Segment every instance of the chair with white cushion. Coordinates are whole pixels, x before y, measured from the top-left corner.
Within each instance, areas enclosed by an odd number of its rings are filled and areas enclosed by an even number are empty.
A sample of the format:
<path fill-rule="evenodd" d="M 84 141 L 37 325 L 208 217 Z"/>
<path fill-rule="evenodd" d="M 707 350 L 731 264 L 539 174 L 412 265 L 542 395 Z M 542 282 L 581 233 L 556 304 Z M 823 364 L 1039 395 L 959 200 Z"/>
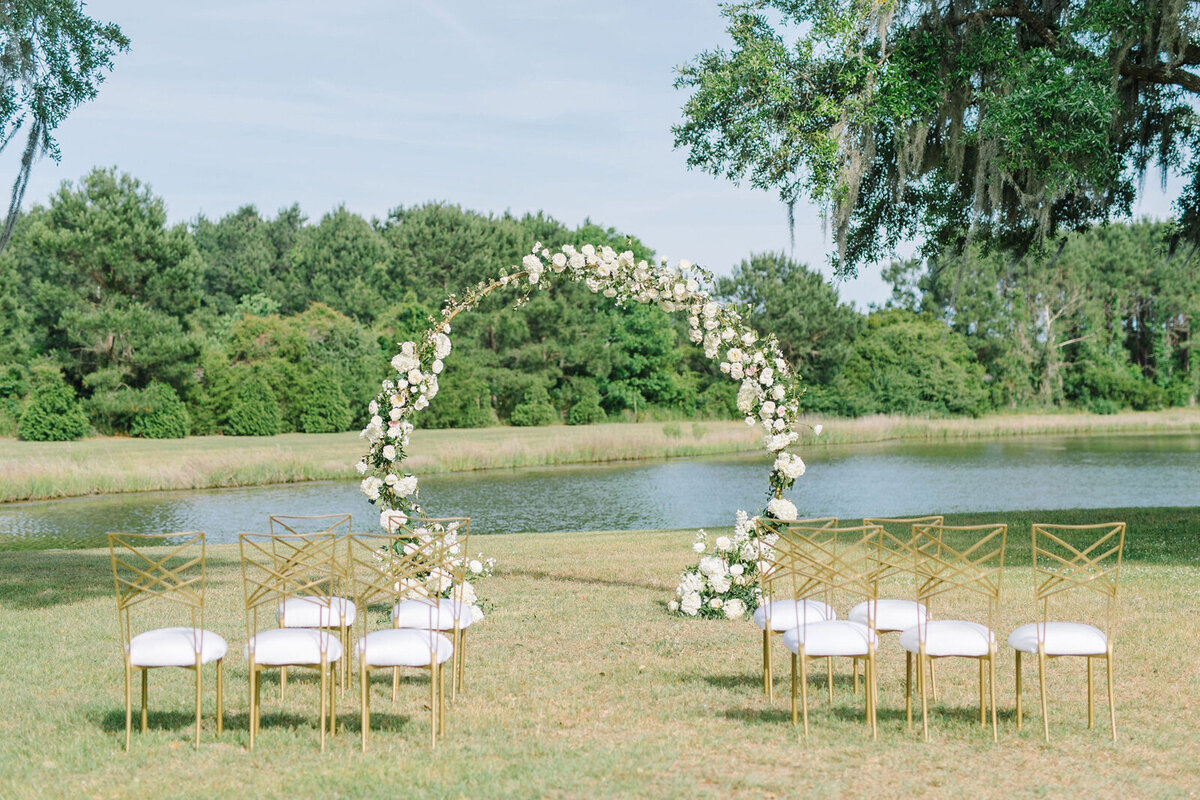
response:
<path fill-rule="evenodd" d="M 259 622 L 278 621 L 279 609 L 300 600 L 300 608 L 311 609 L 318 621 L 336 619 L 333 603 L 335 578 L 337 574 L 338 539 L 331 530 L 307 534 L 262 534 L 244 533 L 239 535 L 247 625 L 247 644 L 244 652 L 249 664 L 250 684 L 250 750 L 261 727 L 261 693 L 262 671 L 275 668 L 300 667 L 318 670 L 319 679 L 319 746 L 324 752 L 327 720 L 330 733 L 336 733 L 335 686 L 333 668 L 343 656 L 343 644 L 325 628 L 278 627 L 262 629 Z"/>
<path fill-rule="evenodd" d="M 863 518 L 863 525 L 878 525 L 884 529 L 879 540 L 881 566 L 880 583 L 892 578 L 910 579 L 914 582 L 905 593 L 910 597 L 885 596 L 879 599 L 875 607 L 874 628 L 877 633 L 900 633 L 924 621 L 929 613 L 927 607 L 911 598 L 916 578 L 913 568 L 913 526 L 919 524 L 944 524 L 944 517 L 939 514 L 922 517 L 902 518 Z M 850 609 L 848 619 L 862 623 L 867 623 L 867 602 L 862 602 Z M 936 700 L 937 690 L 931 660 L 930 673 L 931 696 Z M 857 661 L 854 666 L 854 681 L 857 688 L 858 671 Z"/>
<path fill-rule="evenodd" d="M 392 607 L 392 626 L 396 628 L 438 631 L 451 637 L 454 647 L 454 660 L 451 666 L 450 696 L 453 701 L 462 689 L 465 666 L 465 638 L 467 630 L 483 614 L 474 603 L 474 588 L 467 585 L 466 574 L 470 518 L 427 518 L 413 517 L 402 523 L 392 520 L 390 532 L 394 537 L 412 542 L 428 541 L 432 536 L 445 541 L 449 585 L 444 579 L 436 598 L 439 609 L 432 614 L 429 598 L 419 597 L 402 599 Z M 393 671 L 394 697 L 398 683 L 399 669 Z"/>
<path fill-rule="evenodd" d="M 998 740 L 995 676 L 996 639 L 993 630 L 999 600 L 1007 530 L 1006 524 L 970 526 L 915 525 L 913 545 L 914 571 L 917 576 L 917 602 L 928 605 L 929 599 L 957 591 L 985 600 L 987 607 L 987 625 L 967 620 L 935 620 L 927 618 L 900 634 L 900 644 L 906 651 L 906 714 L 910 728 L 912 723 L 912 691 L 913 655 L 917 657 L 917 685 L 921 696 L 923 736 L 928 741 L 928 692 L 924 678 L 927 661 L 952 657 L 976 659 L 979 666 L 979 693 L 980 725 L 986 725 L 986 709 L 990 702 L 993 739 Z M 985 699 L 985 681 L 989 690 Z"/>
<path fill-rule="evenodd" d="M 1119 576 L 1126 528 L 1124 521 L 1094 525 L 1061 525 L 1033 524 L 1032 532 L 1035 596 L 1041 612 L 1041 621 L 1020 626 L 1009 636 L 1008 643 L 1015 651 L 1016 679 L 1016 709 L 1018 730 L 1022 724 L 1022 653 L 1037 656 L 1044 737 L 1049 741 L 1046 677 L 1047 659 L 1068 656 L 1084 657 L 1087 667 L 1088 728 L 1094 727 L 1093 661 L 1099 659 L 1105 660 L 1112 738 L 1116 739 L 1115 709 L 1113 683 L 1113 637 Z M 1096 592 L 1104 601 L 1104 629 L 1082 622 L 1050 621 L 1049 599 L 1074 589 Z"/>
<path fill-rule="evenodd" d="M 821 528 L 836 527 L 839 519 L 832 517 L 803 519 L 789 522 L 759 517 L 755 519 L 756 535 L 761 551 L 759 578 L 762 601 L 750 619 L 762 631 L 762 677 L 764 694 L 773 699 L 772 637 L 796 628 L 806 621 L 823 621 L 837 619 L 833 608 L 820 599 L 808 597 L 798 597 L 791 593 L 791 583 L 787 581 L 775 581 L 776 560 L 771 546 L 781 530 L 790 525 Z M 830 698 L 832 702 L 832 659 L 827 664 Z"/>
<path fill-rule="evenodd" d="M 432 748 L 445 729 L 445 664 L 454 658 L 454 642 L 439 631 L 455 631 L 454 619 L 438 596 L 445 581 L 454 577 L 453 540 L 442 530 L 439 535 L 429 535 L 419 539 L 386 534 L 351 534 L 350 539 L 350 568 L 354 583 L 354 597 L 364 609 L 372 605 L 384 605 L 394 610 L 403 603 L 408 614 L 424 624 L 408 628 L 393 627 L 369 630 L 367 613 L 361 615 L 361 633 L 353 648 L 359 664 L 361 704 L 361 747 L 366 751 L 370 720 L 370 672 L 377 669 L 389 669 L 393 671 L 392 691 L 393 703 L 397 697 L 397 674 L 401 667 L 427 670 L 430 678 L 430 743 Z"/>
<path fill-rule="evenodd" d="M 357 618 L 357 607 L 346 595 L 349 591 L 348 579 L 341 568 L 346 559 L 338 559 L 339 574 L 335 575 L 333 591 L 328 604 L 311 602 L 308 598 L 289 598 L 282 603 L 277 611 L 277 621 L 281 628 L 302 628 L 337 629 L 343 648 L 348 647 L 348 633 Z M 270 534 L 296 534 L 330 532 L 343 537 L 351 532 L 352 514 L 336 514 L 309 516 L 301 516 L 272 514 L 268 516 Z M 284 699 L 287 681 L 287 667 L 280 667 L 280 700 Z M 340 684 L 344 694 L 348 679 L 347 670 L 342 662 Z"/>
<path fill-rule="evenodd" d="M 832 605 L 835 594 L 848 594 L 868 604 L 868 621 L 802 619 L 797 627 L 783 632 L 782 642 L 791 653 L 791 709 L 793 726 L 797 725 L 797 695 L 799 690 L 804 736 L 808 736 L 807 661 L 811 658 L 825 658 L 828 664 L 837 656 L 865 662 L 865 716 L 873 739 L 877 736 L 876 707 L 876 651 L 879 637 L 874 629 L 874 611 L 878 598 L 879 553 L 878 541 L 882 528 L 872 525 L 840 528 L 789 526 L 780 529 L 773 547 L 775 555 L 775 583 L 791 584 L 793 596 L 807 596 L 814 592 L 824 593 L 827 604 Z"/>
<path fill-rule="evenodd" d="M 228 648 L 223 637 L 204 628 L 205 590 L 205 534 L 198 532 L 174 534 L 141 534 L 109 533 L 108 539 L 116 592 L 120 633 L 123 647 L 125 676 L 124 689 L 126 728 L 125 750 L 130 750 L 132 725 L 132 674 L 134 669 L 141 669 L 141 732 L 146 732 L 148 725 L 148 672 L 153 668 L 176 667 L 195 670 L 195 746 L 199 746 L 201 730 L 201 694 L 203 665 L 216 662 L 216 732 L 223 732 L 223 660 Z M 133 611 L 144 611 L 149 600 L 159 607 L 170 604 L 178 611 L 186 610 L 189 623 L 186 627 L 169 627 L 152 629 L 133 635 Z"/>

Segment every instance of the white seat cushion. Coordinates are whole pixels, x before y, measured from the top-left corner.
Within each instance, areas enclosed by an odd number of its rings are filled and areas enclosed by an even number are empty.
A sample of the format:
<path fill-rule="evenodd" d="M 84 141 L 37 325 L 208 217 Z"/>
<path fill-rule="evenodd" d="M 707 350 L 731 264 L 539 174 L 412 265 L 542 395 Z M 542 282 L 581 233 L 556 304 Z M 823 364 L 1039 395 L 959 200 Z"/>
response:
<path fill-rule="evenodd" d="M 277 610 L 277 618 L 281 627 L 292 628 L 325 628 L 340 627 L 344 621 L 345 626 L 352 625 L 356 619 L 357 612 L 356 605 L 347 598 L 334 596 L 328 598 L 306 597 L 295 597 L 286 599 Z"/>
<path fill-rule="evenodd" d="M 1096 627 L 1088 624 L 1067 622 L 1029 623 L 1016 629 L 1008 638 L 1008 642 L 1011 647 L 1022 652 L 1038 653 L 1039 630 L 1043 632 L 1043 638 L 1046 654 L 1051 656 L 1070 655 L 1103 655 L 1107 653 L 1107 640 L 1103 631 Z"/>
<path fill-rule="evenodd" d="M 440 598 L 436 604 L 426 599 L 406 599 L 395 605 L 392 613 L 393 623 L 396 627 L 426 630 L 452 630 L 455 626 L 455 619 L 458 618 L 458 629 L 465 629 L 475 621 L 475 607 L 470 605 L 447 598 Z"/>
<path fill-rule="evenodd" d="M 129 645 L 130 664 L 137 667 L 194 666 L 196 660 L 197 644 L 201 652 L 201 662 L 206 664 L 224 657 L 228 649 L 226 641 L 219 635 L 210 631 L 185 627 L 171 627 L 151 630 L 133 637 Z"/>
<path fill-rule="evenodd" d="M 902 632 L 898 641 L 904 649 L 914 653 L 919 652 L 921 632 L 926 635 L 926 654 L 932 657 L 957 656 L 962 657 L 986 657 L 995 641 L 994 634 L 984 625 L 968 621 L 950 620 L 933 620 L 922 626 L 915 626 Z"/>
<path fill-rule="evenodd" d="M 768 605 L 770 612 L 770 621 L 771 629 L 776 632 L 790 630 L 798 627 L 803 622 L 818 622 L 836 619 L 836 612 L 826 604 L 818 600 L 794 600 L 789 599 L 773 601 L 756 609 L 751 620 L 761 629 L 766 629 Z"/>
<path fill-rule="evenodd" d="M 840 656 L 866 656 L 870 644 L 877 644 L 878 638 L 876 633 L 863 624 L 847 620 L 834 620 L 809 623 L 801 627 L 784 632 L 782 639 L 784 646 L 794 653 L 799 653 L 800 644 L 804 645 L 806 655 L 813 657 Z"/>
<path fill-rule="evenodd" d="M 371 631 L 357 642 L 356 649 L 358 656 L 365 664 L 375 667 L 405 666 L 414 667 L 430 666 L 431 656 L 440 664 L 448 660 L 453 653 L 453 645 L 447 637 L 432 630 L 404 629 Z"/>
<path fill-rule="evenodd" d="M 254 660 L 257 664 L 277 666 L 298 665 L 319 665 L 322 660 L 322 649 L 326 654 L 326 661 L 331 663 L 340 659 L 343 653 L 342 644 L 334 634 L 319 629 L 279 628 L 258 633 L 248 643 L 244 651 L 248 659 L 253 648 Z"/>
<path fill-rule="evenodd" d="M 900 632 L 925 622 L 927 617 L 927 611 L 924 605 L 914 601 L 898 599 L 881 599 L 876 601 L 875 616 L 875 631 Z M 868 624 L 868 600 L 853 607 L 850 611 L 848 617 L 851 621 Z"/>

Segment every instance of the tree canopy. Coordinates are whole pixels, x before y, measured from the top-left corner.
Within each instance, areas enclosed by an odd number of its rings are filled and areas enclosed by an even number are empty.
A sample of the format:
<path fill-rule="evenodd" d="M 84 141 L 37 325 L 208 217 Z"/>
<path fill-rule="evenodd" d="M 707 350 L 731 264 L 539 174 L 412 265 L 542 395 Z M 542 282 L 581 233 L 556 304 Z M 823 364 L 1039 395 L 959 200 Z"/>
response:
<path fill-rule="evenodd" d="M 966 251 L 972 240 L 1020 253 L 1060 231 L 1081 229 L 1129 213 L 1140 183 L 1151 168 L 1183 179 L 1186 186 L 1177 201 L 1178 233 L 1200 241 L 1200 122 L 1195 109 L 1200 80 L 1200 5 L 1182 0 L 968 0 L 748 0 L 723 6 L 733 46 L 705 51 L 681 68 L 676 86 L 691 91 L 675 133 L 676 146 L 687 149 L 689 166 L 777 192 L 789 206 L 805 196 L 829 210 L 835 239 L 835 266 L 843 274 L 890 255 L 901 241 L 923 240 L 927 255 Z"/>
<path fill-rule="evenodd" d="M 0 251 L 6 247 L 14 228 L 33 164 L 39 156 L 48 154 L 57 161 L 60 152 L 53 134 L 58 125 L 79 105 L 95 97 L 115 54 L 128 49 L 129 42 L 118 26 L 93 20 L 83 12 L 83 3 L 78 0 L 6 0 L 0 3 L 0 153 L 6 148 L 24 127 L 26 134 L 19 170 L 12 187 L 9 208 L 0 232 Z"/>

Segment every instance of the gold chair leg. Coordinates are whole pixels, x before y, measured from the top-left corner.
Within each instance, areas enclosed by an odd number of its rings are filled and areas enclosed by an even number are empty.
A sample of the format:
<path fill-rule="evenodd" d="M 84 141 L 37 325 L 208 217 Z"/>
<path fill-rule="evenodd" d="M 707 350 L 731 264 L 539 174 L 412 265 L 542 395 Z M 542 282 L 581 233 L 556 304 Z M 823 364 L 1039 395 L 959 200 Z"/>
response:
<path fill-rule="evenodd" d="M 331 736 L 336 736 L 337 727 L 336 701 L 339 690 L 338 667 L 343 666 L 340 659 L 335 664 L 330 666 L 329 705 L 329 731 Z"/>
<path fill-rule="evenodd" d="M 465 638 L 466 630 L 464 629 L 459 632 L 459 642 L 455 652 L 458 656 L 458 662 L 457 669 L 455 673 L 457 688 L 457 692 L 463 692 L 465 665 Z M 452 700 L 456 695 L 452 694 Z"/>
<path fill-rule="evenodd" d="M 807 660 L 802 646 L 798 656 L 800 675 L 800 687 L 803 723 L 803 729 L 804 737 L 807 739 L 809 731 L 807 697 Z"/>
<path fill-rule="evenodd" d="M 906 651 L 906 670 L 905 693 L 907 727 L 911 732 L 912 726 L 912 689 L 913 667 L 913 655 L 910 651 Z"/>
<path fill-rule="evenodd" d="M 993 650 L 989 657 L 989 692 L 991 708 L 991 717 L 993 732 L 993 740 L 998 742 L 998 724 L 997 715 L 996 684 L 995 651 Z"/>
<path fill-rule="evenodd" d="M 1089 731 L 1094 728 L 1094 687 L 1093 660 L 1091 656 L 1085 656 L 1086 662 L 1087 693 L 1088 727 Z"/>
<path fill-rule="evenodd" d="M 256 723 L 256 716 L 257 712 L 256 701 L 258 678 L 257 671 L 253 662 L 251 662 L 249 668 L 249 718 L 248 722 L 249 734 L 249 750 L 253 750 L 255 741 L 257 724 Z"/>
<path fill-rule="evenodd" d="M 935 660 L 931 658 L 928 659 L 929 673 L 929 686 L 932 700 L 937 701 L 938 695 L 935 672 Z"/>
<path fill-rule="evenodd" d="M 828 657 L 826 660 L 827 687 L 829 702 L 832 706 L 833 700 L 833 661 L 832 657 Z"/>
<path fill-rule="evenodd" d="M 797 656 L 792 653 L 791 660 L 791 701 L 790 708 L 793 728 L 797 727 L 799 723 L 798 690 L 797 669 L 798 671 Z"/>
<path fill-rule="evenodd" d="M 438 666 L 439 679 L 438 680 L 439 691 L 438 704 L 438 728 L 439 736 L 444 736 L 446 728 L 445 677 L 445 663 Z M 452 697 L 453 699 L 453 684 L 454 680 L 453 661 L 451 661 L 452 666 L 451 671 Z"/>
<path fill-rule="evenodd" d="M 393 704 L 397 703 L 399 683 L 399 667 L 392 667 L 392 702 Z"/>
<path fill-rule="evenodd" d="M 1015 702 L 1016 724 L 1017 729 L 1021 731 L 1023 722 L 1022 713 L 1022 681 L 1021 654 L 1021 650 L 1015 650 L 1015 675 L 1016 693 Z"/>
<path fill-rule="evenodd" d="M 131 749 L 132 715 L 132 667 L 126 662 L 125 669 L 124 691 L 125 701 L 126 735 L 125 748 L 127 752 Z"/>
<path fill-rule="evenodd" d="M 431 662 L 430 670 L 430 714 L 431 736 L 430 745 L 432 750 L 436 746 L 437 730 L 437 671 Z"/>
<path fill-rule="evenodd" d="M 361 751 L 366 753 L 370 714 L 369 707 L 369 673 L 365 664 L 360 658 L 360 667 L 359 674 L 360 680 L 361 736 Z"/>
<path fill-rule="evenodd" d="M 1046 680 L 1046 656 L 1039 645 L 1038 658 L 1040 693 L 1040 698 L 1042 711 L 1043 727 L 1045 741 L 1049 743 L 1048 722 L 1048 710 Z"/>
<path fill-rule="evenodd" d="M 218 659 L 216 663 L 217 674 L 216 679 L 217 683 L 216 688 L 217 695 L 216 700 L 216 728 L 218 736 L 223 733 L 223 716 L 224 712 L 223 703 L 224 682 L 223 673 L 223 659 Z"/>
<path fill-rule="evenodd" d="M 320 673 L 319 729 L 320 752 L 325 753 L 326 727 L 326 719 L 328 696 L 327 674 L 329 666 L 324 653 L 322 653 L 322 659 L 319 667 Z"/>
<path fill-rule="evenodd" d="M 140 725 L 141 733 L 145 734 L 148 729 L 148 668 L 143 667 L 141 670 L 141 702 Z"/>
<path fill-rule="evenodd" d="M 764 639 L 764 673 L 766 694 L 769 700 L 773 700 L 773 671 L 771 646 L 772 636 L 772 632 L 768 629 L 763 631 Z"/>
<path fill-rule="evenodd" d="M 1108 695 L 1112 735 L 1113 741 L 1115 741 L 1117 736 L 1117 730 L 1115 716 L 1114 682 L 1113 675 L 1113 661 L 1111 649 L 1106 653 L 1106 667 Z"/>
<path fill-rule="evenodd" d="M 202 676 L 202 665 L 198 659 L 195 669 L 195 747 L 199 749 L 200 741 L 202 716 L 201 718 Z"/>
<path fill-rule="evenodd" d="M 929 738 L 928 727 L 928 692 L 924 673 L 926 666 L 926 658 L 923 644 L 918 655 L 918 670 L 919 674 L 918 683 L 921 697 L 922 709 L 923 739 L 927 742 Z"/>
<path fill-rule="evenodd" d="M 984 661 L 981 657 L 978 661 L 978 676 L 979 680 L 978 684 L 979 702 L 979 724 L 983 727 L 986 723 L 985 692 L 984 680 L 985 674 L 985 666 Z"/>
<path fill-rule="evenodd" d="M 285 700 L 285 691 L 287 683 L 287 666 L 280 667 L 279 684 L 279 698 L 281 703 Z"/>
<path fill-rule="evenodd" d="M 873 741 L 877 740 L 877 683 L 876 664 L 873 653 L 870 653 L 865 660 L 864 667 L 864 691 L 869 719 L 869 724 Z"/>

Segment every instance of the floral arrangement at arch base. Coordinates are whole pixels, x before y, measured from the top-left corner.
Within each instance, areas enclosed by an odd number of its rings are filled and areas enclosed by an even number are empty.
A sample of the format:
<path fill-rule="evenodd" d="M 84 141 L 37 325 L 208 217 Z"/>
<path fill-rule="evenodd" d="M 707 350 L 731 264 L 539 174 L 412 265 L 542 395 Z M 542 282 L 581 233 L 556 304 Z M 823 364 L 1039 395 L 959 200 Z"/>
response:
<path fill-rule="evenodd" d="M 706 357 L 719 363 L 720 371 L 738 384 L 737 405 L 748 425 L 762 427 L 764 449 L 777 455 L 768 477 L 769 500 L 762 516 L 782 520 L 797 519 L 796 507 L 781 496 L 806 471 L 801 457 L 787 450 L 799 440 L 796 424 L 802 387 L 773 336 L 763 338 L 744 324 L 740 312 L 713 299 L 712 275 L 684 260 L 675 265 L 637 260 L 631 251 L 617 252 L 611 247 L 565 245 L 553 252 L 538 242 L 520 265 L 502 269 L 495 279 L 481 281 L 459 296 L 450 294 L 438 318 L 418 340 L 399 343 L 399 352 L 390 360 L 396 376 L 383 380 L 379 394 L 370 405 L 371 420 L 361 434 L 370 447 L 357 465 L 364 495 L 381 510 L 380 525 L 388 530 L 403 519 L 426 516 L 418 501 L 418 478 L 402 469 L 409 447 L 413 416 L 428 407 L 439 391 L 438 381 L 452 350 L 452 322 L 458 314 L 473 309 L 494 290 L 512 287 L 520 293 L 515 305 L 521 306 L 533 292 L 543 290 L 556 278 L 582 283 L 592 292 L 612 299 L 617 306 L 635 302 L 660 306 L 665 312 L 687 314 L 690 341 L 702 347 Z M 733 537 L 718 537 L 710 552 L 706 534 L 701 530 L 694 546 L 703 558 L 684 573 L 670 611 L 689 616 L 739 616 L 756 608 L 759 565 L 771 543 L 758 541 L 752 520 L 739 510 Z M 443 597 L 456 590 L 448 586 Z"/>

